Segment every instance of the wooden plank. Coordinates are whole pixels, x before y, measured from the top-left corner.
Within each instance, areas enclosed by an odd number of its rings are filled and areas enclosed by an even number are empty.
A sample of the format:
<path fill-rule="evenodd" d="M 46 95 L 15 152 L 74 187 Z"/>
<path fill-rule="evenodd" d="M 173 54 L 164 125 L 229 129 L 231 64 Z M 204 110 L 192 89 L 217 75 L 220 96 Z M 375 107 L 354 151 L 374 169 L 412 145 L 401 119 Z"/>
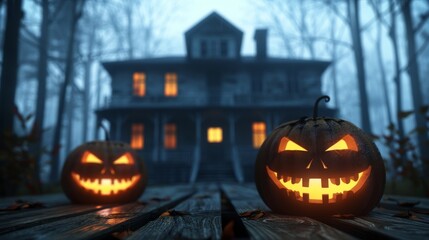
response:
<path fill-rule="evenodd" d="M 221 219 L 221 212 L 220 193 L 219 188 L 213 185 L 205 187 L 203 184 L 199 189 L 198 193 L 191 198 L 183 202 L 173 209 L 180 212 L 175 216 L 161 216 L 157 219 L 150 222 L 132 234 L 128 239 L 132 240 L 133 239 L 220 239 L 222 230 Z"/>
<path fill-rule="evenodd" d="M 50 207 L 67 204 L 71 202 L 66 198 L 67 197 L 63 194 L 48 194 L 44 195 L 33 195 L 23 196 L 9 197 L 0 199 L 0 209 L 2 209 L 6 208 L 11 205 L 16 201 L 18 200 L 22 200 L 28 202 L 39 202 L 46 206 L 46 207 Z M 5 213 L 18 212 L 16 211 L 8 211 Z M 4 213 L 4 211 L 1 212 Z"/>
<path fill-rule="evenodd" d="M 222 188 L 239 214 L 247 211 L 260 210 L 264 211 L 267 215 L 262 218 L 253 220 L 251 219 L 241 218 L 252 239 L 285 239 L 289 238 L 318 239 L 353 239 L 355 238 L 316 220 L 306 217 L 289 216 L 273 213 L 261 200 L 255 188 L 249 188 L 248 186 L 232 185 L 223 185 Z"/>
<path fill-rule="evenodd" d="M 1 239 L 23 239 L 27 238 L 60 239 L 88 239 L 105 238 L 115 232 L 119 232 L 141 226 L 155 218 L 164 211 L 174 206 L 189 197 L 193 191 L 191 187 L 185 186 L 175 186 L 173 187 L 153 188 L 154 194 L 149 195 L 143 194 L 143 200 L 146 203 L 133 203 L 112 207 L 89 213 L 44 224 L 38 225 L 20 230 L 11 232 L 0 236 Z M 154 195 L 158 199 L 151 199 Z"/>
<path fill-rule="evenodd" d="M 320 218 L 319 220 L 356 236 L 362 237 L 373 238 L 403 239 L 429 239 L 429 228 L 427 224 L 416 221 L 411 221 L 407 219 L 387 216 L 376 211 L 372 211 L 368 216 L 358 217 L 351 219 L 327 218 Z"/>

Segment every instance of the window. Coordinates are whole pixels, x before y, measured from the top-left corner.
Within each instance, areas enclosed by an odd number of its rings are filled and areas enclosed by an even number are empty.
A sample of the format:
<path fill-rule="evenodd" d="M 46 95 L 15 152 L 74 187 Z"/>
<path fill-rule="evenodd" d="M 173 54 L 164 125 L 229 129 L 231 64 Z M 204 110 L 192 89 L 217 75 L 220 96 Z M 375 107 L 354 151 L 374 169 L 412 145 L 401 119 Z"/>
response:
<path fill-rule="evenodd" d="M 259 148 L 262 144 L 264 141 L 266 137 L 266 124 L 263 122 L 254 122 L 252 126 L 253 146 L 255 148 Z"/>
<path fill-rule="evenodd" d="M 228 55 L 228 42 L 225 40 L 221 40 L 220 45 L 220 49 L 221 53 L 220 53 L 222 57 L 227 57 Z"/>
<path fill-rule="evenodd" d="M 166 124 L 164 127 L 164 148 L 169 149 L 175 149 L 177 146 L 176 128 L 176 124 L 173 124 L 169 123 L 171 124 Z"/>
<path fill-rule="evenodd" d="M 222 142 L 223 137 L 222 128 L 220 127 L 209 127 L 207 133 L 207 141 L 210 143 L 218 143 Z"/>
<path fill-rule="evenodd" d="M 132 124 L 131 137 L 131 142 L 130 144 L 133 149 L 143 149 L 144 145 L 144 128 L 143 124 Z"/>
<path fill-rule="evenodd" d="M 166 73 L 165 76 L 165 82 L 164 95 L 168 97 L 173 97 L 177 96 L 178 92 L 177 78 L 177 74 L 175 73 Z"/>
<path fill-rule="evenodd" d="M 207 41 L 205 40 L 201 40 L 200 43 L 201 57 L 206 57 L 208 52 L 208 50 Z"/>
<path fill-rule="evenodd" d="M 142 97 L 145 96 L 146 92 L 146 77 L 145 73 L 141 72 L 135 72 L 133 75 L 133 94 L 136 96 Z"/>

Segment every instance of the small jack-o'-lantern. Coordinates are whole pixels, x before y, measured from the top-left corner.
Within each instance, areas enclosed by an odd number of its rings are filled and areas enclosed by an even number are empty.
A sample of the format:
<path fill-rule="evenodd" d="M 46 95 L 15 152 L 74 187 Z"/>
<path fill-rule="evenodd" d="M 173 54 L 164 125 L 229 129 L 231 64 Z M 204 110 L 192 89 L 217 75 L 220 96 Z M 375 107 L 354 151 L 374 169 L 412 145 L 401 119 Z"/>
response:
<path fill-rule="evenodd" d="M 368 213 L 379 201 L 384 191 L 385 179 L 385 168 L 378 149 L 366 133 L 351 123 L 341 119 L 317 117 L 317 105 L 322 98 L 329 102 L 329 96 L 323 96 L 315 102 L 313 118 L 304 118 L 282 124 L 273 131 L 260 148 L 256 161 L 255 170 L 255 177 L 257 189 L 265 203 L 274 211 L 287 214 L 306 215 L 354 214 L 359 215 Z"/>
<path fill-rule="evenodd" d="M 62 187 L 65 193 L 73 202 L 82 203 L 122 203 L 137 200 L 144 190 L 146 185 L 146 171 L 143 162 L 139 161 L 137 155 L 128 144 L 121 142 L 116 142 L 108 141 L 96 141 L 85 143 L 74 150 L 69 154 L 64 165 L 61 178 Z"/>

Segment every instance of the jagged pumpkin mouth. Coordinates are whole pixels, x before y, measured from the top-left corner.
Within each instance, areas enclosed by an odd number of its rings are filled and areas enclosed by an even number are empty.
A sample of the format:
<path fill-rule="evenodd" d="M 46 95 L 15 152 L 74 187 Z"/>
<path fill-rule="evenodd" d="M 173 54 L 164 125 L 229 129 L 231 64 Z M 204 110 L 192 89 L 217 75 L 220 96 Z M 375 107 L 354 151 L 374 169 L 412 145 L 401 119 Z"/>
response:
<path fill-rule="evenodd" d="M 371 166 L 361 172 L 354 174 L 351 176 L 339 178 L 294 178 L 282 175 L 272 170 L 267 165 L 266 168 L 268 174 L 277 187 L 285 192 L 289 198 L 308 203 L 314 203 L 318 204 L 329 203 L 335 203 L 351 197 L 358 191 L 360 190 L 367 180 L 371 171 Z"/>
<path fill-rule="evenodd" d="M 71 175 L 74 181 L 80 186 L 89 191 L 91 191 L 96 194 L 103 195 L 112 195 L 117 194 L 121 191 L 125 191 L 135 185 L 140 179 L 140 175 L 135 175 L 129 178 L 82 178 L 79 174 L 72 172 Z"/>

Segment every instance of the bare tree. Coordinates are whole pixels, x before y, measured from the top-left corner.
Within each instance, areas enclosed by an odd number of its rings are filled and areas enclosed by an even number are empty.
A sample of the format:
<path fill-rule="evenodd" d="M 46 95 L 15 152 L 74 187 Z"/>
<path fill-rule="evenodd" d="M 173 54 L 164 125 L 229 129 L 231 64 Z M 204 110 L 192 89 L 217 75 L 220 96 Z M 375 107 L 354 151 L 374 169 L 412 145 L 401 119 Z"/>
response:
<path fill-rule="evenodd" d="M 72 7 L 73 11 L 70 29 L 70 34 L 68 42 L 67 51 L 67 58 L 65 70 L 65 74 L 64 81 L 61 87 L 59 98 L 59 102 L 56 121 L 56 125 L 54 131 L 53 143 L 52 146 L 57 149 L 60 145 L 61 137 L 61 132 L 63 121 L 65 104 L 67 89 L 70 84 L 72 80 L 73 65 L 74 53 L 75 37 L 77 26 L 78 21 L 82 14 L 84 2 L 83 0 L 81 1 L 72 1 Z M 54 182 L 58 180 L 59 162 L 59 155 L 56 155 L 52 161 L 51 167 L 50 178 L 51 181 Z"/>
<path fill-rule="evenodd" d="M 366 76 L 364 60 L 363 49 L 361 40 L 361 36 L 359 18 L 359 0 L 348 0 L 347 3 L 348 22 L 350 27 L 351 39 L 352 39 L 354 55 L 356 67 L 357 74 L 357 78 L 359 89 L 360 104 L 361 120 L 361 124 L 363 129 L 368 132 L 371 132 L 371 125 L 369 113 L 369 109 L 367 92 L 366 87 Z"/>
<path fill-rule="evenodd" d="M 423 104 L 422 94 L 421 89 L 421 85 L 419 73 L 419 66 L 418 62 L 415 36 L 416 30 L 420 24 L 418 24 L 416 28 L 414 25 L 411 9 L 412 0 L 409 0 L 404 1 L 401 9 L 404 21 L 404 25 L 407 43 L 407 55 L 408 59 L 407 72 L 409 76 L 412 92 L 414 109 L 418 111 L 422 108 Z M 417 133 L 419 152 L 423 162 L 422 170 L 426 174 L 429 170 L 429 149 L 427 144 L 429 139 L 426 130 L 422 131 L 418 131 Z M 427 130 L 427 125 L 424 114 L 415 114 L 415 123 L 416 127 L 421 127 Z"/>
<path fill-rule="evenodd" d="M 3 63 L 1 71 L 0 94 L 0 134 L 13 133 L 13 128 L 15 101 L 15 95 L 17 83 L 18 61 L 19 34 L 21 21 L 23 15 L 22 8 L 22 0 L 7 0 L 7 11 L 5 35 L 3 49 Z M 1 140 L 0 148 L 4 148 L 3 143 Z"/>

